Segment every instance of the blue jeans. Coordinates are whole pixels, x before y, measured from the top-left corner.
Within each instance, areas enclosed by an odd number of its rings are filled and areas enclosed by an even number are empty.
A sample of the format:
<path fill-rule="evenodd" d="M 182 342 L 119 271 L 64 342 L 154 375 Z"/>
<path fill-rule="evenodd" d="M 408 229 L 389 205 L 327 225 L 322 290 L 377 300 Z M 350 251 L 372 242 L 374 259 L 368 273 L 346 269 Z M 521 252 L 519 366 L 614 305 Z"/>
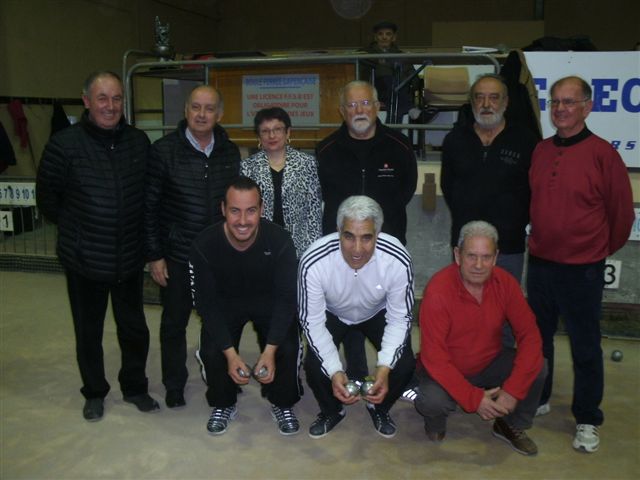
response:
<path fill-rule="evenodd" d="M 599 407 L 603 397 L 604 381 L 603 356 L 601 346 L 600 324 L 604 283 L 604 259 L 594 263 L 578 265 L 559 264 L 530 256 L 529 261 L 527 282 L 529 303 L 536 316 L 543 343 L 543 354 L 548 362 L 548 374 L 539 404 L 547 403 L 552 391 L 554 360 L 554 335 L 557 329 L 559 315 L 562 315 L 570 341 L 574 375 L 574 386 L 572 411 L 577 424 L 601 425 L 605 417 Z"/>

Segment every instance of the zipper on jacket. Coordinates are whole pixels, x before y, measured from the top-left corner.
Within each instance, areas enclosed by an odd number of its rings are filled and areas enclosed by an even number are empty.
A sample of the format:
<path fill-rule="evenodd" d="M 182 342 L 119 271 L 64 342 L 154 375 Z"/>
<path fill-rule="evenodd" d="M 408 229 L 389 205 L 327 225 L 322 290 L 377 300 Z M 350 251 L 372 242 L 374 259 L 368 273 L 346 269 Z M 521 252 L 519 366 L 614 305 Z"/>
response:
<path fill-rule="evenodd" d="M 123 279 L 121 278 L 122 272 L 122 251 L 121 253 L 122 244 L 124 216 L 122 211 L 124 202 L 123 198 L 122 179 L 120 173 L 120 166 L 116 160 L 114 155 L 115 147 L 115 143 L 112 143 L 108 148 L 108 152 L 107 152 L 112 168 L 113 175 L 114 177 L 115 189 L 117 196 L 116 200 L 117 206 L 117 224 L 116 247 L 116 280 L 119 284 Z"/>

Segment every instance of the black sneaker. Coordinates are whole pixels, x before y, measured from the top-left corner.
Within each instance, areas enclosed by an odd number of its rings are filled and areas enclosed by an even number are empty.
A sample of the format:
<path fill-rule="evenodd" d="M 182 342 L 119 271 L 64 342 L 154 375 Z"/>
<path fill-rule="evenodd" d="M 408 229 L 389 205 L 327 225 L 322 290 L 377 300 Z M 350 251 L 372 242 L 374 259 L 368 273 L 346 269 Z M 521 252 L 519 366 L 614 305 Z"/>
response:
<path fill-rule="evenodd" d="M 152 398 L 148 393 L 129 396 L 124 396 L 123 400 L 128 403 L 134 404 L 140 412 L 149 413 L 159 411 L 160 407 L 157 401 Z"/>
<path fill-rule="evenodd" d="M 373 421 L 374 427 L 380 435 L 386 438 L 391 438 L 395 436 L 397 428 L 390 416 L 388 412 L 382 411 L 377 408 L 372 403 L 367 403 L 367 409 Z"/>
<path fill-rule="evenodd" d="M 343 407 L 338 413 L 330 415 L 325 415 L 323 412 L 319 413 L 315 421 L 311 425 L 309 429 L 309 436 L 312 438 L 320 438 L 325 436 L 346 416 L 346 412 Z"/>
<path fill-rule="evenodd" d="M 274 420 L 278 425 L 279 431 L 282 435 L 293 435 L 298 433 L 299 429 L 299 422 L 291 408 L 283 408 L 272 405 L 271 410 L 272 416 Z"/>
<path fill-rule="evenodd" d="M 185 406 L 186 404 L 184 397 L 183 390 L 168 390 L 166 394 L 165 400 L 166 406 L 173 409 L 177 409 Z"/>
<path fill-rule="evenodd" d="M 90 422 L 95 422 L 101 420 L 104 414 L 104 402 L 103 398 L 90 398 L 86 400 L 83 409 L 83 415 L 84 419 Z"/>
<path fill-rule="evenodd" d="M 220 435 L 225 433 L 228 426 L 228 422 L 236 418 L 237 414 L 237 409 L 235 404 L 230 407 L 224 408 L 218 408 L 214 407 L 207 424 L 207 429 L 210 434 L 215 435 Z"/>

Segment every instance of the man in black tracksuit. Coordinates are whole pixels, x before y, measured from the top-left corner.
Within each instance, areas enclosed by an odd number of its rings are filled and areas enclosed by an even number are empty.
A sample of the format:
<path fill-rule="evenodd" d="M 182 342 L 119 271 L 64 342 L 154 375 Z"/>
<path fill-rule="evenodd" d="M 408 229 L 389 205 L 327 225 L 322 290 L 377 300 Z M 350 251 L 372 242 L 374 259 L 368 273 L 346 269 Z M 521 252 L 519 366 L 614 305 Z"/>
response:
<path fill-rule="evenodd" d="M 193 238 L 206 227 L 223 219 L 220 207 L 226 187 L 239 172 L 240 155 L 237 146 L 230 141 L 224 129 L 218 124 L 223 112 L 222 100 L 218 91 L 211 86 L 199 86 L 192 91 L 185 104 L 185 120 L 181 121 L 175 131 L 155 142 L 150 149 L 145 196 L 145 238 L 146 254 L 152 279 L 160 285 L 163 308 L 160 330 L 162 377 L 167 392 L 165 398 L 168 408 L 185 406 L 184 391 L 188 375 L 186 364 L 186 330 L 193 303 L 189 288 L 188 257 Z"/>
<path fill-rule="evenodd" d="M 57 132 L 45 147 L 37 175 L 37 205 L 44 216 L 58 227 L 57 253 L 65 271 L 76 340 L 76 354 L 83 385 L 80 391 L 86 399 L 82 414 L 87 421 L 99 421 L 104 415 L 104 399 L 111 388 L 105 376 L 102 340 L 107 304 L 110 296 L 122 355 L 122 364 L 118 377 L 124 400 L 145 412 L 158 411 L 159 405 L 148 393 L 148 382 L 145 372 L 149 343 L 149 331 L 144 317 L 142 292 L 144 259 L 142 229 L 144 177 L 149 141 L 144 133 L 127 124 L 123 117 L 123 87 L 120 78 L 113 72 L 102 71 L 91 74 L 85 82 L 82 97 L 86 109 L 79 123 Z"/>
<path fill-rule="evenodd" d="M 237 385 L 247 384 L 252 374 L 262 386 L 262 393 L 271 403 L 271 413 L 282 435 L 293 435 L 299 431 L 299 423 L 291 407 L 300 400 L 302 389 L 298 374 L 301 357 L 299 330 L 296 320 L 296 275 L 297 263 L 295 247 L 289 233 L 278 225 L 262 218 L 262 199 L 258 185 L 251 178 L 239 176 L 229 185 L 222 207 L 225 221 L 203 230 L 194 240 L 190 256 L 191 278 L 195 306 L 203 321 L 200 354 L 206 370 L 208 388 L 206 396 L 212 411 L 206 428 L 211 435 L 220 435 L 226 432 L 228 424 L 236 415 Z M 260 348 L 260 354 L 256 360 L 240 357 L 239 346 L 243 328 L 248 321 L 252 321 Z"/>
<path fill-rule="evenodd" d="M 371 84 L 361 81 L 353 81 L 346 85 L 340 95 L 340 111 L 345 122 L 338 130 L 319 143 L 316 152 L 324 204 L 323 217 L 323 235 L 336 232 L 337 209 L 342 201 L 353 195 L 365 195 L 376 200 L 383 210 L 384 220 L 382 231 L 399 239 L 405 246 L 407 221 L 406 207 L 415 193 L 417 181 L 417 162 L 409 139 L 401 133 L 384 126 L 377 118 L 379 107 L 377 92 Z M 352 379 L 359 380 L 368 375 L 362 335 L 350 333 L 345 339 L 347 362 L 347 373 Z"/>

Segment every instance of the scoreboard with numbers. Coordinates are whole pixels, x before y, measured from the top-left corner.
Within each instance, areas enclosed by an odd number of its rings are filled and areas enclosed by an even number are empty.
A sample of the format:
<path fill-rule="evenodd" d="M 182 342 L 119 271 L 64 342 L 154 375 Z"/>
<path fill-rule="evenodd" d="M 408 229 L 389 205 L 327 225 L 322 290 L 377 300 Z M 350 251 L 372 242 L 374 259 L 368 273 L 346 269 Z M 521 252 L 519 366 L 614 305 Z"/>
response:
<path fill-rule="evenodd" d="M 0 205 L 5 206 L 36 206 L 35 182 L 0 182 Z"/>

